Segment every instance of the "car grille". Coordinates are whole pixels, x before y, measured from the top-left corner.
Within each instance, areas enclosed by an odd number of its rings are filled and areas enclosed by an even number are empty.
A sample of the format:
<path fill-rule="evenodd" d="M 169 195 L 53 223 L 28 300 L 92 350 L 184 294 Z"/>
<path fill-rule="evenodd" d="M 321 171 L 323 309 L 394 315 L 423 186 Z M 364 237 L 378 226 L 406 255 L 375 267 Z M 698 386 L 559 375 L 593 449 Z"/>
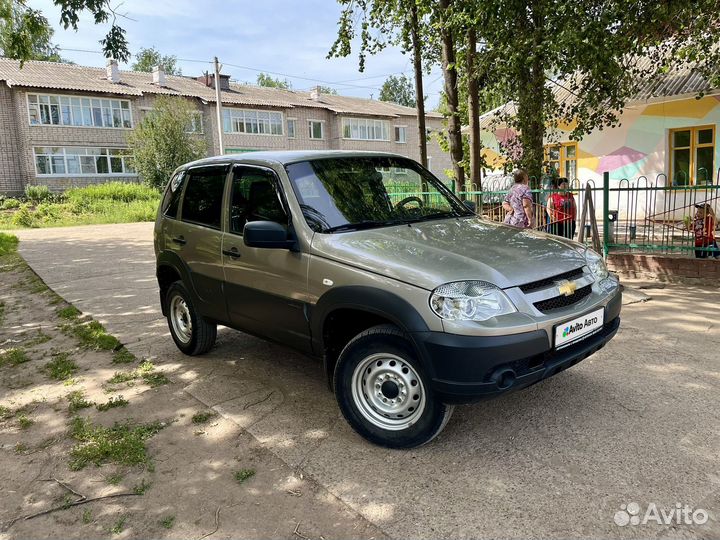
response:
<path fill-rule="evenodd" d="M 547 278 L 519 286 L 524 293 L 528 293 L 537 290 L 546 288 L 555 284 L 555 282 L 562 280 L 573 280 L 583 275 L 583 269 L 581 266 L 580 268 Z"/>
<path fill-rule="evenodd" d="M 570 306 L 580 301 L 590 295 L 592 290 L 592 285 L 588 285 L 577 290 L 574 294 L 567 296 L 559 296 L 546 300 L 534 303 L 535 308 L 544 313 L 550 311 Z"/>

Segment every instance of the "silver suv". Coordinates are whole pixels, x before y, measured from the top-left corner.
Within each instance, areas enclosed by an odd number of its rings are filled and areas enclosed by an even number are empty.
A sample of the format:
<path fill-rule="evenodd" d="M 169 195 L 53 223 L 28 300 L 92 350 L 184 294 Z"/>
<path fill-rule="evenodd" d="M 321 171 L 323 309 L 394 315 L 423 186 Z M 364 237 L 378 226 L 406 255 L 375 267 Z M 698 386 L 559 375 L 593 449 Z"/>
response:
<path fill-rule="evenodd" d="M 618 332 L 621 295 L 617 279 L 609 275 L 601 256 L 582 245 L 552 235 L 481 220 L 434 176 L 412 160 L 390 154 L 330 151 L 326 152 L 261 152 L 199 160 L 178 168 L 168 185 L 155 224 L 155 248 L 162 307 L 173 339 L 182 352 L 191 356 L 207 352 L 215 342 L 218 323 L 292 347 L 321 360 L 343 415 L 359 434 L 376 444 L 398 448 L 414 447 L 429 441 L 443 429 L 456 404 L 486 399 L 531 385 L 576 364 L 604 346 Z"/>

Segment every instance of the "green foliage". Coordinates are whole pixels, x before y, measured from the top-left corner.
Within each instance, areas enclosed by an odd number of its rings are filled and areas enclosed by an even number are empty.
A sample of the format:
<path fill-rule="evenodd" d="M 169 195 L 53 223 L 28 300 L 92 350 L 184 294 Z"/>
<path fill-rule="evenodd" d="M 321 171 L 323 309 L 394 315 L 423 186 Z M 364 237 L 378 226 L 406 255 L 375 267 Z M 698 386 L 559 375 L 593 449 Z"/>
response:
<path fill-rule="evenodd" d="M 93 521 L 92 514 L 90 510 L 85 510 L 82 516 L 82 520 L 83 524 L 88 524 L 92 522 Z"/>
<path fill-rule="evenodd" d="M 34 424 L 34 420 L 30 419 L 26 414 L 19 414 L 17 417 L 18 425 L 22 430 L 27 429 Z"/>
<path fill-rule="evenodd" d="M 15 236 L 0 232 L 0 256 L 2 256 L 16 252 L 18 243 L 18 238 Z"/>
<path fill-rule="evenodd" d="M 12 348 L 0 354 L 0 367 L 5 365 L 9 365 L 16 366 L 30 361 L 29 357 L 23 349 L 17 348 Z"/>
<path fill-rule="evenodd" d="M 256 82 L 258 86 L 266 87 L 270 87 L 284 89 L 291 89 L 292 87 L 291 82 L 287 79 L 282 79 L 273 77 L 270 75 L 263 72 L 260 72 L 257 76 Z"/>
<path fill-rule="evenodd" d="M 98 322 L 93 320 L 88 322 L 78 322 L 72 323 L 63 327 L 66 331 L 77 338 L 83 347 L 99 350 L 112 350 L 117 349 L 121 346 L 118 340 L 113 336 L 107 333 L 103 326 Z"/>
<path fill-rule="evenodd" d="M 139 375 L 134 371 L 129 372 L 115 372 L 113 376 L 107 381 L 110 384 L 119 384 L 135 380 L 139 378 Z"/>
<path fill-rule="evenodd" d="M 119 534 L 123 532 L 125 528 L 125 524 L 127 520 L 127 516 L 123 516 L 116 521 L 110 529 L 110 532 L 115 535 Z"/>
<path fill-rule="evenodd" d="M 209 411 L 199 412 L 194 414 L 191 419 L 192 423 L 197 424 L 202 424 L 215 417 L 216 413 Z"/>
<path fill-rule="evenodd" d="M 162 55 L 155 47 L 149 48 L 140 48 L 139 52 L 135 55 L 136 61 L 132 66 L 132 71 L 148 72 L 152 72 L 155 67 L 159 65 L 163 67 L 164 72 L 168 75 L 182 75 L 182 71 L 177 65 L 177 57 L 173 55 Z"/>
<path fill-rule="evenodd" d="M 84 390 L 76 390 L 69 393 L 66 397 L 67 401 L 69 402 L 68 409 L 71 414 L 79 410 L 91 407 L 95 404 L 87 400 L 86 401 Z"/>
<path fill-rule="evenodd" d="M 158 97 L 155 102 L 155 108 L 149 112 L 138 126 L 128 137 L 128 142 L 133 154 L 133 164 L 141 178 L 150 186 L 157 188 L 163 188 L 169 180 L 173 171 L 182 164 L 204 157 L 206 152 L 206 144 L 204 140 L 187 133 L 187 127 L 191 122 L 195 108 L 188 100 L 178 97 Z"/>
<path fill-rule="evenodd" d="M 81 311 L 72 305 L 67 306 L 67 307 L 60 309 L 57 313 L 60 318 L 67 319 L 76 319 L 81 315 Z"/>
<path fill-rule="evenodd" d="M 147 482 L 143 477 L 140 484 L 135 485 L 133 488 L 133 492 L 138 495 L 144 495 L 151 486 L 151 483 Z"/>
<path fill-rule="evenodd" d="M 173 515 L 163 518 L 160 523 L 162 527 L 166 529 L 171 529 L 174 525 L 176 517 Z"/>
<path fill-rule="evenodd" d="M 29 228 L 38 226 L 35 214 L 28 203 L 27 203 L 20 206 L 20 207 L 15 213 L 12 217 L 11 223 L 17 226 Z"/>
<path fill-rule="evenodd" d="M 239 470 L 234 473 L 234 479 L 240 484 L 244 483 L 247 480 L 254 476 L 256 471 L 254 469 L 244 468 Z"/>
<path fill-rule="evenodd" d="M 379 99 L 381 101 L 391 102 L 408 107 L 416 108 L 416 98 L 414 85 L 410 78 L 405 75 L 398 76 L 392 75 L 386 79 L 381 88 Z"/>
<path fill-rule="evenodd" d="M 337 95 L 338 93 L 336 89 L 326 86 L 322 85 L 318 85 L 315 87 L 320 93 L 324 94 Z"/>
<path fill-rule="evenodd" d="M 49 377 L 55 380 L 62 381 L 70 379 L 78 369 L 77 365 L 67 352 L 63 352 L 55 355 L 53 360 L 47 363 L 44 368 Z"/>
<path fill-rule="evenodd" d="M 137 359 L 134 354 L 133 354 L 124 347 L 118 350 L 113 354 L 112 363 L 119 364 L 132 363 L 136 361 Z"/>
<path fill-rule="evenodd" d="M 139 183 L 121 182 L 116 181 L 93 185 L 81 188 L 71 188 L 65 192 L 66 201 L 81 207 L 90 207 L 94 204 L 102 202 L 110 201 L 118 203 L 130 203 L 138 201 L 157 201 L 159 197 L 159 193 L 157 189 Z"/>
<path fill-rule="evenodd" d="M 1 206 L 0 204 L 0 209 L 5 210 L 15 209 L 20 207 L 21 203 L 20 200 L 10 197 L 3 200 Z"/>
<path fill-rule="evenodd" d="M 109 428 L 98 425 L 94 425 L 87 419 L 76 417 L 71 421 L 70 436 L 78 442 L 70 451 L 71 461 L 70 466 L 72 470 L 79 470 L 90 464 L 101 465 L 105 463 L 115 463 L 123 465 L 135 465 L 147 463 L 148 459 L 145 445 L 145 441 L 159 432 L 165 425 L 159 422 L 147 424 L 133 425 L 126 423 L 116 423 Z"/>
<path fill-rule="evenodd" d="M 27 185 L 25 188 L 25 195 L 30 201 L 34 203 L 38 203 L 46 200 L 51 198 L 52 196 L 48 186 L 42 185 Z"/>
<path fill-rule="evenodd" d="M 115 397 L 111 397 L 107 402 L 95 405 L 97 410 L 103 412 L 109 410 L 113 408 L 122 407 L 126 407 L 130 402 L 122 396 Z"/>

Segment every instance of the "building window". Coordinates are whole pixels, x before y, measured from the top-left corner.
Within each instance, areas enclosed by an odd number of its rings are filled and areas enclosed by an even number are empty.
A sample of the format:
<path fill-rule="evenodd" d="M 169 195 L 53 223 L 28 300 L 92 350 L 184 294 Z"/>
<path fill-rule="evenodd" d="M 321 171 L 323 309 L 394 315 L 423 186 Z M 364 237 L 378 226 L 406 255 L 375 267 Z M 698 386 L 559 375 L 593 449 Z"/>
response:
<path fill-rule="evenodd" d="M 203 119 L 202 112 L 199 111 L 191 113 L 191 118 L 190 123 L 186 131 L 187 133 L 198 134 L 203 134 L 204 132 Z"/>
<path fill-rule="evenodd" d="M 70 96 L 39 94 L 28 94 L 28 100 L 29 120 L 31 125 L 52 125 L 86 127 L 119 128 L 132 128 L 132 118 L 129 100 L 91 98 Z"/>
<path fill-rule="evenodd" d="M 324 139 L 324 121 L 310 120 L 308 121 L 309 131 L 309 139 Z"/>
<path fill-rule="evenodd" d="M 41 176 L 51 175 L 58 176 L 136 175 L 131 163 L 131 156 L 128 149 L 113 148 L 79 147 L 34 147 L 34 153 L 36 169 L 36 175 Z"/>
<path fill-rule="evenodd" d="M 294 118 L 288 118 L 287 121 L 287 130 L 288 138 L 296 138 L 296 119 Z"/>
<path fill-rule="evenodd" d="M 405 143 L 407 142 L 406 133 L 407 128 L 404 126 L 396 126 L 394 127 L 395 133 L 395 142 L 400 143 Z"/>
<path fill-rule="evenodd" d="M 364 140 L 389 141 L 389 122 L 380 120 L 361 118 L 343 118 L 342 122 L 343 126 L 343 138 L 354 140 Z"/>
<path fill-rule="evenodd" d="M 223 129 L 225 133 L 239 133 L 269 135 L 283 135 L 283 117 L 282 113 L 278 112 L 229 108 L 223 108 Z"/>
<path fill-rule="evenodd" d="M 577 142 L 568 142 L 549 145 L 545 146 L 545 160 L 549 166 L 554 168 L 557 173 L 560 177 L 564 177 L 571 181 L 577 178 Z"/>
<path fill-rule="evenodd" d="M 714 126 L 697 127 L 676 129 L 670 130 L 670 172 L 673 186 L 713 184 L 714 174 L 715 130 Z"/>

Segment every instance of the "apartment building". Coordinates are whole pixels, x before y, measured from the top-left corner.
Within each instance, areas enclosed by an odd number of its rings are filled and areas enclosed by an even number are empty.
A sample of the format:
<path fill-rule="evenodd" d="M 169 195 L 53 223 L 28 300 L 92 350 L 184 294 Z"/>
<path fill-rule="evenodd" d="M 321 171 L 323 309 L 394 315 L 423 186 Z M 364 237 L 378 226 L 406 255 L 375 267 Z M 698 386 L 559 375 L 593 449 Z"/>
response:
<path fill-rule="evenodd" d="M 221 154 L 218 138 L 215 81 L 211 74 L 198 77 L 168 76 L 159 68 L 152 73 L 120 71 L 116 62 L 109 60 L 106 69 L 47 62 L 28 61 L 21 67 L 18 61 L 0 58 L 0 193 L 22 192 L 26 184 L 44 184 L 55 190 L 111 180 L 137 181 L 126 137 L 140 122 L 158 96 L 179 96 L 187 99 L 197 108 L 197 115 L 188 130 L 206 139 L 209 155 Z M 388 151 L 419 160 L 416 110 L 386 102 L 313 92 L 304 92 L 233 84 L 227 75 L 220 75 L 224 153 L 279 149 L 335 149 Z M 429 167 L 438 177 L 451 167 L 450 156 L 431 138 L 428 144 Z M 432 112 L 426 118 L 428 132 L 439 131 L 442 126 L 442 115 Z"/>

